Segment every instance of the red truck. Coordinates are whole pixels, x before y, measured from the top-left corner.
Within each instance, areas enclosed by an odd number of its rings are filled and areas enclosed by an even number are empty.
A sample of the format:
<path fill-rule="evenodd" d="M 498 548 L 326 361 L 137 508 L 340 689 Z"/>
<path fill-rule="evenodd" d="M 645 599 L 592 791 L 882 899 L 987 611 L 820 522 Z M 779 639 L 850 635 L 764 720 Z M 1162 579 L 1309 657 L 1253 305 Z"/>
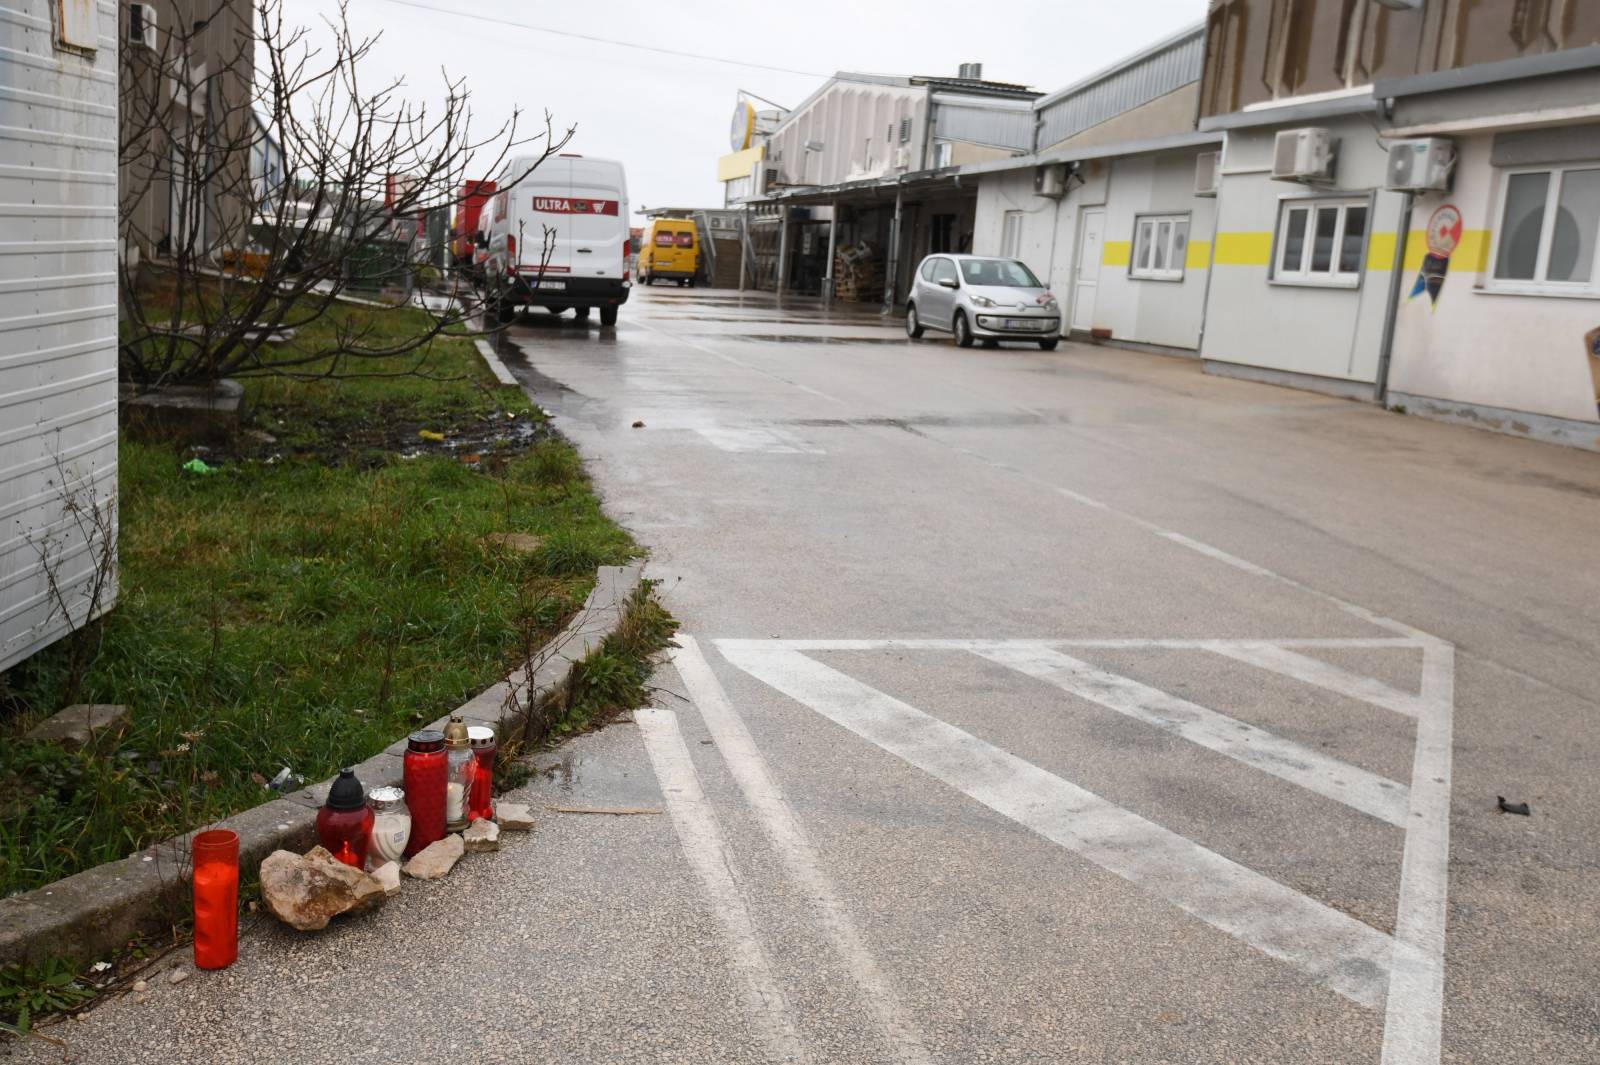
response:
<path fill-rule="evenodd" d="M 466 181 L 459 191 L 451 230 L 450 249 L 452 264 L 459 269 L 472 269 L 474 261 L 475 239 L 483 206 L 496 190 L 496 182 L 491 180 Z"/>

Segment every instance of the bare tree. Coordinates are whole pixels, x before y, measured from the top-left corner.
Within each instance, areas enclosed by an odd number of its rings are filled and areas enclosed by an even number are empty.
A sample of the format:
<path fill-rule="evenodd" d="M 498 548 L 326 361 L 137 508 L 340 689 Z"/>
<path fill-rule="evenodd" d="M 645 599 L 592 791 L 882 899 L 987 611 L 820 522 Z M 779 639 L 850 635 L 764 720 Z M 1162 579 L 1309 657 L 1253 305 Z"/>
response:
<path fill-rule="evenodd" d="M 185 20 L 180 12 L 149 47 L 129 47 L 121 72 L 120 212 L 123 238 L 121 376 L 141 388 L 265 374 L 316 376 L 388 375 L 416 370 L 439 334 L 472 329 L 495 294 L 481 292 L 444 266 L 443 247 L 427 238 L 427 221 L 455 210 L 467 180 L 501 176 L 500 189 L 512 187 L 565 145 L 575 130 L 557 131 L 547 112 L 540 127 L 528 131 L 520 111 L 485 136 L 474 132 L 466 82 L 443 73 L 444 102 L 432 108 L 408 100 L 403 79 L 367 86 L 362 69 L 378 38 L 353 33 L 344 4 L 320 36 L 286 21 L 283 0 L 194 0 L 208 17 Z M 401 297 L 386 306 L 415 305 L 411 295 L 433 287 L 432 323 L 422 329 L 392 329 L 381 314 L 330 315 L 358 279 Z M 327 341 L 289 355 L 271 345 L 274 337 L 325 320 Z M 373 361 L 415 354 L 416 361 L 375 365 Z"/>

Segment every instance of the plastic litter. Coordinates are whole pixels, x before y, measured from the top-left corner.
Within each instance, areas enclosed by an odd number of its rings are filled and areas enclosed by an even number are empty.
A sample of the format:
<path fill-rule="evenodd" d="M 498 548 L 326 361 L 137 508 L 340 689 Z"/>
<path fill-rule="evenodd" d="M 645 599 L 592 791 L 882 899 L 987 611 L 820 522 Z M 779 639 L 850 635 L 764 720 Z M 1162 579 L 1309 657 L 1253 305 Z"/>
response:
<path fill-rule="evenodd" d="M 211 466 L 201 459 L 196 457 L 183 464 L 182 469 L 186 472 L 199 475 L 211 474 L 217 472 L 217 468 Z"/>
<path fill-rule="evenodd" d="M 446 438 L 444 434 L 435 431 L 423 429 L 425 430 L 419 430 L 418 435 L 421 439 L 433 442 L 443 442 Z"/>
<path fill-rule="evenodd" d="M 270 789 L 281 792 L 290 792 L 304 784 L 304 778 L 291 770 L 289 766 L 284 766 L 267 785 Z"/>

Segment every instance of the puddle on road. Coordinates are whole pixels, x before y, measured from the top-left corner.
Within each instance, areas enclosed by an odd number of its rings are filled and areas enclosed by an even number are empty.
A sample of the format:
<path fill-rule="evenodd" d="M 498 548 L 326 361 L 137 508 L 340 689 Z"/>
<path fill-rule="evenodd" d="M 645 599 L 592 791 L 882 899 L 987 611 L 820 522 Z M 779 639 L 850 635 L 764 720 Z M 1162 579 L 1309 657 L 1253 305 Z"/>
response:
<path fill-rule="evenodd" d="M 1015 428 L 1035 426 L 1072 424 L 1072 417 L 1066 412 L 998 411 L 959 415 L 928 414 L 899 417 L 873 416 L 858 418 L 826 418 L 794 419 L 781 423 L 790 426 L 813 428 L 855 428 L 862 427 L 895 428 L 911 432 L 926 428 Z"/>
<path fill-rule="evenodd" d="M 544 784 L 553 785 L 565 801 L 580 799 L 583 804 L 652 807 L 660 805 L 659 786 L 648 769 L 636 773 L 623 768 L 615 754 L 592 757 L 586 753 L 563 751 L 556 760 L 548 762 L 541 760 L 534 770 L 534 777 Z"/>
<path fill-rule="evenodd" d="M 767 343 L 794 344 L 827 344 L 842 345 L 865 344 L 906 344 L 909 340 L 902 336 L 878 337 L 844 337 L 823 335 L 817 336 L 786 334 L 746 334 L 729 332 L 727 333 L 705 333 L 679 334 L 702 337 L 743 340 Z"/>

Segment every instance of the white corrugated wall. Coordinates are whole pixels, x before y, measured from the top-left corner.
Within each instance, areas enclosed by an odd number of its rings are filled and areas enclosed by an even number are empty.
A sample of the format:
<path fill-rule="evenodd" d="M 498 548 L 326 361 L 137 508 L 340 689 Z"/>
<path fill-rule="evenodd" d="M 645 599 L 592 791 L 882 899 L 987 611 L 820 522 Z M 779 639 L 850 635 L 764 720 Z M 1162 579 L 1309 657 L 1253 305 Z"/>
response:
<path fill-rule="evenodd" d="M 89 509 L 115 503 L 117 459 L 117 100 L 118 16 L 116 4 L 84 0 L 0 0 L 0 671 L 59 637 L 83 618 L 101 547 L 79 533 L 96 526 Z M 92 42 L 91 51 L 63 47 L 58 41 L 58 17 L 87 20 L 67 27 L 74 43 Z M 53 573 L 60 592 L 51 593 L 47 573 Z M 114 581 L 99 608 L 108 607 Z"/>

